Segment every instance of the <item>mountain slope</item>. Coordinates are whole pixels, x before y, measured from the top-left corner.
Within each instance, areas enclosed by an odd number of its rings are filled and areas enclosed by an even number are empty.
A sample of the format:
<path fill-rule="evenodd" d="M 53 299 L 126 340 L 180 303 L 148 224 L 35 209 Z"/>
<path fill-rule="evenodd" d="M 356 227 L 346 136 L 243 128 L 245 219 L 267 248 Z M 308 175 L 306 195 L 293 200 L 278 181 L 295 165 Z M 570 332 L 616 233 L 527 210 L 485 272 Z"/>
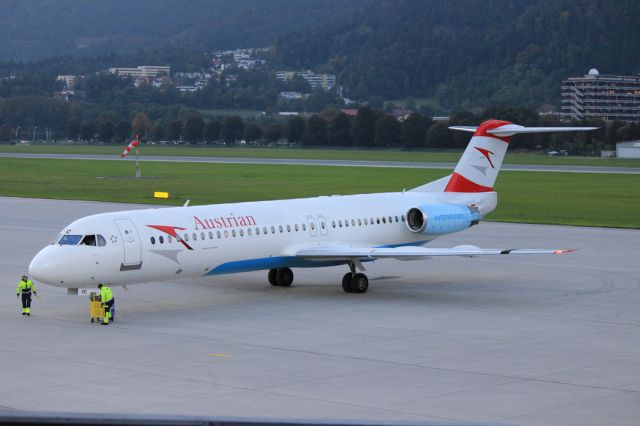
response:
<path fill-rule="evenodd" d="M 0 61 L 13 60 L 34 60 L 63 55 L 79 55 L 92 56 L 105 53 L 129 51 L 161 46 L 170 43 L 194 43 L 205 49 L 236 47 L 259 47 L 271 44 L 277 36 L 294 30 L 328 23 L 367 5 L 367 1 L 347 4 L 333 0 L 308 0 L 301 2 L 294 0 L 99 0 L 68 1 L 54 0 L 3 0 L 0 5 Z"/>
<path fill-rule="evenodd" d="M 388 99 L 406 97 L 435 97 L 445 106 L 482 106 L 507 102 L 534 108 L 546 103 L 558 103 L 560 81 L 569 76 L 585 74 L 589 68 L 596 66 L 604 73 L 637 73 L 640 69 L 640 33 L 636 30 L 640 4 L 632 0 L 534 0 L 444 1 L 383 0 L 336 23 L 279 38 L 276 44 L 275 56 L 283 66 L 324 69 L 338 74 L 340 83 L 347 87 L 349 95 L 360 99 L 381 96 Z"/>

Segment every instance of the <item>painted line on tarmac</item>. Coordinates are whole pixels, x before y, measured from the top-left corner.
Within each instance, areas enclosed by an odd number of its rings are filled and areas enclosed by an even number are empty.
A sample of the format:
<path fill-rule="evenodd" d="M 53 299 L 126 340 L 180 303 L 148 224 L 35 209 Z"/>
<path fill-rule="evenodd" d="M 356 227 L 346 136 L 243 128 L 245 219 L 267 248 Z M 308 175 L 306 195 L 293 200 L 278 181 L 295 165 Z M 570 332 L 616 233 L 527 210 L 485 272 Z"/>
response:
<path fill-rule="evenodd" d="M 423 162 L 367 161 L 363 160 L 325 160 L 303 159 L 272 159 L 228 157 L 194 157 L 172 156 L 145 156 L 139 161 L 146 162 L 210 163 L 215 164 L 301 165 L 349 167 L 411 168 L 424 169 L 444 169 L 451 170 L 455 168 L 456 163 Z M 583 173 L 626 174 L 640 174 L 640 168 L 628 167 L 575 166 L 531 165 L 502 164 L 502 170 L 513 171 Z M 132 156 L 121 160 L 120 155 L 55 154 L 0 153 L 0 158 L 47 159 L 86 160 L 115 161 L 136 161 Z"/>

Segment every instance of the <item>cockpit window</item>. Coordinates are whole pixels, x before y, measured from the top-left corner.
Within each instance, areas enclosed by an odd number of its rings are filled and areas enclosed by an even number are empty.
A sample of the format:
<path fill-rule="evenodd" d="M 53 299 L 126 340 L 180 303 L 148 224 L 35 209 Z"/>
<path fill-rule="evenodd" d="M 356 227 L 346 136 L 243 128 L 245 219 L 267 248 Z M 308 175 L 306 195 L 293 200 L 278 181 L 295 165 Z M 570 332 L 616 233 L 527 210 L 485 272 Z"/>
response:
<path fill-rule="evenodd" d="M 82 239 L 82 235 L 65 235 L 57 242 L 61 245 L 76 245 Z"/>
<path fill-rule="evenodd" d="M 96 246 L 96 236 L 94 235 L 86 235 L 82 240 L 80 244 L 81 245 Z"/>
<path fill-rule="evenodd" d="M 97 245 L 100 246 L 106 246 L 106 242 L 105 238 L 101 235 L 97 235 Z"/>

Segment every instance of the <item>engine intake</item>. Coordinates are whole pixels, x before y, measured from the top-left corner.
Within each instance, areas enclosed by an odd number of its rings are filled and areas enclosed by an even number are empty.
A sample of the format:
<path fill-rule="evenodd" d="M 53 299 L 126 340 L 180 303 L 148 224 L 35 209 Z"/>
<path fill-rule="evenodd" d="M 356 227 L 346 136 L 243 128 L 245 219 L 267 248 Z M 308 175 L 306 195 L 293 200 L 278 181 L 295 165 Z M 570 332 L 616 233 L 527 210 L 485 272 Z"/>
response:
<path fill-rule="evenodd" d="M 448 204 L 432 204 L 409 209 L 406 215 L 407 219 L 406 224 L 411 232 L 432 235 L 441 235 L 456 232 L 465 229 L 478 223 L 482 216 L 477 207 L 471 206 Z"/>

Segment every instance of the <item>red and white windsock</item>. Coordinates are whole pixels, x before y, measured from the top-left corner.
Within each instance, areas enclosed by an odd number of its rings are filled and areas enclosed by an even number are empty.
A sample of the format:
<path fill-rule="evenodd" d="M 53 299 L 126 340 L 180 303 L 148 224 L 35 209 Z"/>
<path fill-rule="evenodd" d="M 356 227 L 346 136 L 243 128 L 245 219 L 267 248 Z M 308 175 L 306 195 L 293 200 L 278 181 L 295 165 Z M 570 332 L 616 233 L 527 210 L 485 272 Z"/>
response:
<path fill-rule="evenodd" d="M 517 134 L 577 131 L 585 131 L 597 129 L 597 127 L 526 127 L 505 121 L 492 119 L 484 122 L 479 127 L 469 126 L 451 126 L 449 129 L 473 132 L 473 136 L 455 169 L 444 191 L 449 192 L 463 192 L 467 193 L 486 192 L 491 192 L 502 164 L 512 136 Z"/>
<path fill-rule="evenodd" d="M 124 158 L 134 147 L 138 147 L 139 146 L 139 142 L 137 139 L 131 141 L 124 150 L 121 155 L 121 158 Z"/>

